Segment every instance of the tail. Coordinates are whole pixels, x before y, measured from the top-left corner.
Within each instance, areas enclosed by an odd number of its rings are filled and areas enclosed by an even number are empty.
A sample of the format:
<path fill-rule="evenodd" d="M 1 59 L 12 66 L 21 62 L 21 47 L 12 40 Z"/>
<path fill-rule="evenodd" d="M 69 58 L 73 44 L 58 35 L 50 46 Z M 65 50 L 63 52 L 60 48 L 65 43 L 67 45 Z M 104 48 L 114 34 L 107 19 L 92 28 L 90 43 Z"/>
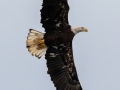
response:
<path fill-rule="evenodd" d="M 44 42 L 44 38 L 42 37 L 44 37 L 44 33 L 42 33 L 33 29 L 30 29 L 27 37 L 26 43 L 26 47 L 27 47 L 29 52 L 34 56 L 39 57 L 37 58 L 41 58 L 44 53 L 46 52 L 47 48 L 47 47 Z"/>

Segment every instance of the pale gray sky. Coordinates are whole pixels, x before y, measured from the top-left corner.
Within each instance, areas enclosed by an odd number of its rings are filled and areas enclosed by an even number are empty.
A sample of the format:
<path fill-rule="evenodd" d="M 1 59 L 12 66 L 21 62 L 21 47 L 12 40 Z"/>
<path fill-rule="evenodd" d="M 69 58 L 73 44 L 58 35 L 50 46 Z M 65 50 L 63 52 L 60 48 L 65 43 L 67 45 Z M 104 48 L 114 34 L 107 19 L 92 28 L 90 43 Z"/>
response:
<path fill-rule="evenodd" d="M 76 35 L 73 41 L 74 57 L 79 79 L 84 90 L 120 90 L 120 33 L 120 0 L 68 0 L 70 6 L 69 19 L 69 23 L 73 26 L 83 26 L 89 29 L 89 33 L 80 33 Z M 50 79 L 50 77 L 47 73 L 46 61 L 43 56 L 40 60 L 30 55 L 26 48 L 26 37 L 28 33 L 30 28 L 36 29 L 43 32 L 44 30 L 39 22 L 40 20 L 40 14 L 39 10 L 41 9 L 42 0 L 0 0 L 0 32 L 1 30 L 0 37 L 0 56 L 1 54 L 0 63 L 0 90 L 56 90 L 53 84 Z"/>

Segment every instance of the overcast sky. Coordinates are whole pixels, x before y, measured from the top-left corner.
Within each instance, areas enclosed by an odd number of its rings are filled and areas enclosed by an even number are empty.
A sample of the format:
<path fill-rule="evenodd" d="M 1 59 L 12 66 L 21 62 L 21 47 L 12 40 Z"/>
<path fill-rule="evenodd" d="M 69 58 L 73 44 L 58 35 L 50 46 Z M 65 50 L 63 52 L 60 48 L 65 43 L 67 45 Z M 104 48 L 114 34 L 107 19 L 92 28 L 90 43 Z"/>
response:
<path fill-rule="evenodd" d="M 80 33 L 76 35 L 73 41 L 74 58 L 78 74 L 79 79 L 84 90 L 120 90 L 120 33 L 120 0 L 68 0 L 70 6 L 69 19 L 69 23 L 73 26 L 83 26 L 89 29 L 89 33 Z M 26 38 L 30 28 L 32 28 L 44 32 L 44 29 L 40 23 L 40 14 L 39 10 L 41 9 L 42 0 L 0 0 L 0 90 L 56 90 L 53 84 L 50 79 L 50 77 L 47 73 L 46 61 L 43 56 L 40 60 L 35 57 L 31 56 L 31 54 L 27 51 L 26 46 Z"/>

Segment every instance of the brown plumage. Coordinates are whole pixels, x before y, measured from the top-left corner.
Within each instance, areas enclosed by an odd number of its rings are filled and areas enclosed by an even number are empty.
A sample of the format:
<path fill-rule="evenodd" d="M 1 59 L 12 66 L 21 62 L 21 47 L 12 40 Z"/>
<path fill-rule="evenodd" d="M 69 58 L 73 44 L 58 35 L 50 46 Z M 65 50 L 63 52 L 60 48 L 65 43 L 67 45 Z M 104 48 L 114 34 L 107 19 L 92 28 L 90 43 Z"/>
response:
<path fill-rule="evenodd" d="M 46 51 L 45 58 L 47 62 L 48 71 L 46 72 L 50 75 L 52 82 L 53 80 L 54 85 L 56 88 L 56 90 L 82 90 L 82 88 L 79 81 L 75 65 L 73 57 L 72 44 L 73 37 L 79 32 L 85 31 L 86 33 L 87 31 L 87 29 L 83 27 L 74 28 L 69 25 L 68 18 L 69 6 L 67 0 L 43 0 L 42 9 L 40 10 L 41 14 L 41 22 L 44 29 L 45 27 L 45 33 L 42 33 L 33 29 L 30 29 L 30 32 L 29 32 L 27 37 L 26 44 L 27 47 L 29 52 L 34 56 L 41 58 L 41 57 Z"/>
<path fill-rule="evenodd" d="M 68 15 L 69 7 L 67 1 L 68 0 L 43 0 L 43 2 L 42 6 L 43 6 L 41 10 L 40 9 L 41 13 L 41 24 L 42 22 L 44 29 L 45 27 L 45 32 L 49 32 L 53 31 L 57 29 L 58 30 L 63 27 L 60 26 L 64 26 L 65 26 L 69 24 L 68 21 Z M 60 22 L 60 25 L 59 24 Z"/>
<path fill-rule="evenodd" d="M 45 42 L 45 43 L 48 47 L 48 49 L 45 56 L 46 60 L 47 60 L 48 74 L 50 74 L 52 80 L 57 90 L 82 90 L 77 74 L 73 58 L 72 47 L 72 41 L 75 34 L 71 31 L 71 27 L 68 22 L 68 15 L 69 7 L 67 1 L 68 0 L 43 0 L 42 9 L 40 10 L 41 12 L 41 24 L 42 22 L 44 29 L 45 27 L 45 32 L 46 32 L 44 36 Z M 53 56 L 51 55 L 52 53 L 53 55 Z"/>

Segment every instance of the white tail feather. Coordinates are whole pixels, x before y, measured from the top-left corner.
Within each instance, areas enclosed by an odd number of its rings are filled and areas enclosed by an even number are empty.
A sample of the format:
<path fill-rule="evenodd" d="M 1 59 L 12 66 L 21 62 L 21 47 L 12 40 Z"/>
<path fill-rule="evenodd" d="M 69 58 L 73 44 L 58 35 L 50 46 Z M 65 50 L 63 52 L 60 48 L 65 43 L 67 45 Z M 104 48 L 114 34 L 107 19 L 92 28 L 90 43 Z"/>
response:
<path fill-rule="evenodd" d="M 47 45 L 46 47 L 44 43 L 43 42 L 40 46 L 39 44 L 40 40 L 44 40 L 43 36 L 44 38 L 44 33 L 42 33 L 33 29 L 30 29 L 30 30 L 27 37 L 26 44 L 27 47 L 29 52 L 34 56 L 39 57 L 37 58 L 41 58 L 46 51 L 47 49 Z"/>

